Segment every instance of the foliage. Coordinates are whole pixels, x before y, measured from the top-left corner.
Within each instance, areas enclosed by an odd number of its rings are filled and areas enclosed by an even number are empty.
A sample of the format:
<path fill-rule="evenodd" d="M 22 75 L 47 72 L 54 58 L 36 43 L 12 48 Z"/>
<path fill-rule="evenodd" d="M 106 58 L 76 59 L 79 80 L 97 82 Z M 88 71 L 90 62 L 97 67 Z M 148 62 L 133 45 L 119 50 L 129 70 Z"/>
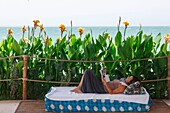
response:
<path fill-rule="evenodd" d="M 7 37 L 7 39 L 0 41 L 0 57 L 27 55 L 30 55 L 28 62 L 28 73 L 27 77 L 30 79 L 51 81 L 70 82 L 79 82 L 84 71 L 88 68 L 92 69 L 97 76 L 99 76 L 99 71 L 102 67 L 106 67 L 111 79 L 117 79 L 122 77 L 126 77 L 132 75 L 138 76 L 142 80 L 150 80 L 166 78 L 167 76 L 167 58 L 153 59 L 157 57 L 167 56 L 169 53 L 166 49 L 168 44 L 166 43 L 161 45 L 161 34 L 158 34 L 154 39 L 152 35 L 145 35 L 141 29 L 136 36 L 130 36 L 126 37 L 126 39 L 122 41 L 122 34 L 119 30 L 113 39 L 107 38 L 111 35 L 105 32 L 97 37 L 93 37 L 89 34 L 87 34 L 83 37 L 78 37 L 73 34 L 59 38 L 55 41 L 40 32 L 39 36 L 34 36 L 34 33 L 30 34 L 30 30 L 29 32 L 27 42 L 24 37 L 17 41 L 10 33 Z M 0 79 L 13 79 L 22 77 L 23 65 L 23 61 L 22 57 L 20 58 L 9 58 L 0 60 Z M 13 81 L 8 82 L 0 82 L 0 93 L 1 97 L 9 98 L 13 94 L 12 98 L 16 99 L 20 99 L 22 96 L 22 83 L 18 81 Z M 43 98 L 51 86 L 56 86 L 60 84 L 38 83 L 28 82 L 28 98 L 33 99 Z M 167 82 L 151 82 L 149 83 L 143 83 L 144 86 L 153 98 L 166 98 L 167 94 Z M 68 60 L 68 63 L 56 60 L 40 59 L 41 58 L 47 58 Z M 79 62 L 80 60 L 87 61 L 85 60 L 97 62 Z M 134 60 L 137 59 L 142 59 L 144 58 L 150 58 L 145 60 Z M 73 62 L 69 61 L 70 60 L 77 60 L 77 62 Z M 111 62 L 100 62 L 98 61 L 109 61 Z M 33 32 L 36 30 L 35 28 L 31 31 Z"/>

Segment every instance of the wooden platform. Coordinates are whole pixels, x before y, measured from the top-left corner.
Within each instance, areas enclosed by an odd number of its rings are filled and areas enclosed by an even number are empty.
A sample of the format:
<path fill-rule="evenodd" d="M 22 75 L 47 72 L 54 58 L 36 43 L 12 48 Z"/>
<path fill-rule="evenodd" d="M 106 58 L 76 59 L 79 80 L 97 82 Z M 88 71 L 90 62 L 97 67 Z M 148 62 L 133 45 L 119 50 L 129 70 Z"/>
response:
<path fill-rule="evenodd" d="M 34 100 L 36 101 L 21 101 L 20 104 L 17 109 L 15 113 L 53 113 L 51 112 L 46 112 L 44 108 L 44 101 L 38 100 Z M 170 106 L 167 105 L 167 103 L 166 105 L 164 101 L 160 100 L 153 100 L 153 104 L 150 111 L 148 112 L 137 112 L 140 113 L 170 113 Z M 109 113 L 113 113 L 111 112 L 106 112 Z M 129 113 L 133 113 L 131 112 L 126 112 Z M 76 113 L 78 113 L 77 111 Z M 82 111 L 81 113 L 83 113 Z M 119 113 L 118 111 L 117 113 Z M 122 113 L 121 111 L 120 113 Z M 126 113 L 125 111 L 124 113 Z"/>

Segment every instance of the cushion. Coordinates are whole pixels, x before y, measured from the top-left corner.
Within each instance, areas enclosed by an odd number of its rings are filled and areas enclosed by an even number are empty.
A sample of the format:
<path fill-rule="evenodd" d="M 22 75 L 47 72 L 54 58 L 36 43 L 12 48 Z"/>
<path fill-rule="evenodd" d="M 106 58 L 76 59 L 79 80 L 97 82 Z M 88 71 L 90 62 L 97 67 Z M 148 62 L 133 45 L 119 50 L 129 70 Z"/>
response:
<path fill-rule="evenodd" d="M 127 87 L 124 91 L 123 93 L 126 94 L 130 95 L 131 94 L 146 94 L 145 89 L 144 87 L 140 87 L 140 82 L 138 81 L 133 83 L 128 86 Z"/>

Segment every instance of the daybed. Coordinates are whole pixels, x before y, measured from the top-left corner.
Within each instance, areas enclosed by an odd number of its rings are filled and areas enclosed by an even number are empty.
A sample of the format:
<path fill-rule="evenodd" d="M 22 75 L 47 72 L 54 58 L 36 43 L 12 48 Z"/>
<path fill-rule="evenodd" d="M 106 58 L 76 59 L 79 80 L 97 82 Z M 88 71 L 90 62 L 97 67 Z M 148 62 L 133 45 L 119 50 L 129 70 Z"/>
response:
<path fill-rule="evenodd" d="M 146 94 L 135 94 L 131 95 L 121 94 L 95 94 L 93 93 L 79 94 L 71 92 L 69 91 L 74 88 L 76 87 L 51 87 L 51 88 L 47 94 L 45 96 L 45 110 L 51 112 L 144 112 L 149 111 L 152 104 L 152 101 L 149 95 L 146 90 Z"/>

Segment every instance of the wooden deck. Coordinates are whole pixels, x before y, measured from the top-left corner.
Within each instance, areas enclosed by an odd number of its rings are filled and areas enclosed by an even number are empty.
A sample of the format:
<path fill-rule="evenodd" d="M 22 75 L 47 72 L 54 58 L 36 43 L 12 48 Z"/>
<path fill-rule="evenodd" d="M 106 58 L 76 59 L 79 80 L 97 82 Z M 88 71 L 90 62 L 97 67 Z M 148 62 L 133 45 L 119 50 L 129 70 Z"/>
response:
<path fill-rule="evenodd" d="M 21 102 L 17 109 L 15 113 L 52 113 L 50 112 L 46 112 L 44 108 L 44 101 L 38 100 L 34 100 L 36 101 L 21 101 Z M 153 104 L 150 111 L 148 112 L 137 112 L 140 113 L 170 113 L 170 106 L 167 105 L 164 101 L 160 100 L 153 100 Z M 134 113 L 132 112 L 126 112 L 129 113 Z M 108 112 L 106 113 L 110 113 L 112 112 Z M 78 113 L 77 111 L 76 113 Z M 82 111 L 81 113 L 83 113 Z M 117 113 L 119 113 L 118 111 Z M 120 113 L 122 113 L 121 111 Z M 124 113 L 126 113 L 125 111 Z"/>

